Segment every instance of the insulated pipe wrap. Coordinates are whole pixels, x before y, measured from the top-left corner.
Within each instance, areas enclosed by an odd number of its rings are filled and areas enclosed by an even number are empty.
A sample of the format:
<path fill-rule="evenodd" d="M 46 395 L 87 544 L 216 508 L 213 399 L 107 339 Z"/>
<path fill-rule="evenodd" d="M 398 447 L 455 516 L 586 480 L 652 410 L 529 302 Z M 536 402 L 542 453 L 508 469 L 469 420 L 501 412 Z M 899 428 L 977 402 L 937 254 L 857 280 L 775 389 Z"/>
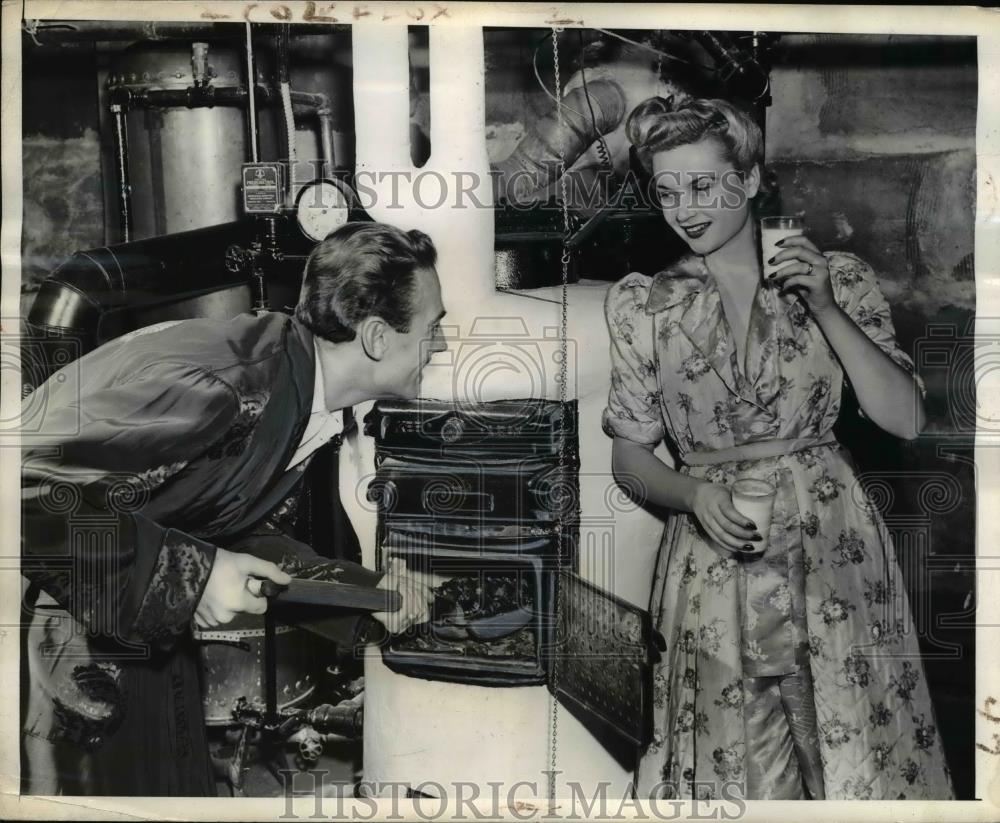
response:
<path fill-rule="evenodd" d="M 558 161 L 562 156 L 568 169 L 598 137 L 614 131 L 622 122 L 626 114 L 625 94 L 617 83 L 607 79 L 598 79 L 588 84 L 590 104 L 594 111 L 594 124 L 590 119 L 586 92 L 582 87 L 574 89 L 563 97 L 563 123 L 554 110 L 540 118 L 527 133 L 509 157 L 493 166 L 497 174 L 495 197 L 498 201 L 531 202 L 533 193 L 555 181 Z"/>
<path fill-rule="evenodd" d="M 243 275 L 229 272 L 225 264 L 226 251 L 233 244 L 248 245 L 252 226 L 245 222 L 235 222 L 178 234 L 76 252 L 56 268 L 42 283 L 27 318 L 29 336 L 54 341 L 63 340 L 75 347 L 74 359 L 96 347 L 104 338 L 101 329 L 102 320 L 111 312 L 122 309 L 135 309 L 243 282 Z M 56 369 L 50 358 L 43 379 Z"/>

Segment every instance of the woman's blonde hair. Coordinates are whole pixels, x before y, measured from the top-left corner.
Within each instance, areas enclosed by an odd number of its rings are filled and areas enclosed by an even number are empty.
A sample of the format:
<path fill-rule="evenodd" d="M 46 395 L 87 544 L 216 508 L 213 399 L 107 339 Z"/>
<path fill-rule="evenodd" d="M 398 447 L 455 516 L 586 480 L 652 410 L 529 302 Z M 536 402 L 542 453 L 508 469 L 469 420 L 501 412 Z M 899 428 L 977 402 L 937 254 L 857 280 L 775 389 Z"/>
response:
<path fill-rule="evenodd" d="M 626 136 L 636 149 L 639 159 L 647 171 L 651 171 L 652 155 L 657 152 L 699 142 L 709 137 L 717 139 L 723 147 L 727 159 L 738 171 L 747 172 L 763 161 L 763 137 L 760 129 L 750 116 L 734 105 L 722 99 L 689 98 L 675 105 L 674 98 L 652 97 L 639 104 L 629 115 L 626 125 Z"/>

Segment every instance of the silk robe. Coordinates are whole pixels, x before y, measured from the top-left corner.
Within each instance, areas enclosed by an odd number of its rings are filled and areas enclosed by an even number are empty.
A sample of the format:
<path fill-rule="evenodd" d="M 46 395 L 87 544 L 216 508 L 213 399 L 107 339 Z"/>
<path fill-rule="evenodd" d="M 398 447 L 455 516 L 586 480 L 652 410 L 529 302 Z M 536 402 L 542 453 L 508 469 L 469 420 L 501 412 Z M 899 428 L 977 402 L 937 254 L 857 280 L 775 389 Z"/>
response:
<path fill-rule="evenodd" d="M 188 320 L 146 328 L 110 342 L 56 372 L 36 393 L 46 406 L 37 432 L 26 437 L 22 453 L 23 503 L 22 572 L 29 584 L 26 599 L 27 641 L 22 768 L 24 793 L 163 795 L 215 795 L 204 727 L 197 651 L 189 629 L 219 546 L 232 546 L 293 505 L 309 460 L 285 471 L 304 431 L 311 407 L 315 359 L 311 333 L 291 317 L 274 312 L 260 317 L 245 314 L 228 322 Z M 361 617 L 348 615 L 326 621 L 325 634 L 349 645 L 363 638 Z M 345 561 L 337 561 L 342 581 L 374 586 L 381 575 Z M 289 560 L 309 554 L 308 548 L 278 534 L 270 542 L 285 540 Z"/>
<path fill-rule="evenodd" d="M 768 480 L 778 489 L 768 544 L 762 558 L 742 558 L 712 544 L 690 513 L 671 514 L 663 536 L 652 588 L 651 609 L 655 624 L 670 644 L 654 679 L 655 737 L 638 766 L 639 794 L 720 797 L 725 783 L 738 784 L 750 799 L 769 798 L 766 742 L 747 730 L 766 728 L 759 720 L 774 710 L 774 696 L 761 691 L 758 679 L 802 672 L 811 675 L 812 693 L 798 702 L 814 702 L 817 716 L 808 745 L 815 753 L 827 799 L 948 799 L 952 791 L 895 550 L 879 512 L 857 481 L 851 456 L 836 441 L 778 457 L 688 467 L 684 456 L 774 439 L 828 440 L 839 412 L 844 375 L 840 363 L 808 310 L 797 300 L 780 298 L 775 289 L 759 286 L 753 300 L 742 364 L 713 279 L 701 258 L 689 255 L 654 277 L 631 274 L 610 288 L 606 301 L 613 370 L 603 424 L 607 434 L 650 445 L 668 439 L 687 474 L 727 486 L 743 476 Z M 913 363 L 896 342 L 889 309 L 872 268 L 852 254 L 827 253 L 835 299 L 860 328 L 894 361 L 913 374 Z"/>

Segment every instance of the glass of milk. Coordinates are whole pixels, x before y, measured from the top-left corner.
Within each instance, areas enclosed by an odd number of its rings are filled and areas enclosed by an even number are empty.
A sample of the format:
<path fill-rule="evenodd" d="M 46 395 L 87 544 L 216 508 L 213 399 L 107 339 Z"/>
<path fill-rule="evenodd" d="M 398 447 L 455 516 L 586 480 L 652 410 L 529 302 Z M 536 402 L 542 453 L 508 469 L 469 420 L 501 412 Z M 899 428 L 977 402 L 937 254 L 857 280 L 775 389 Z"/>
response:
<path fill-rule="evenodd" d="M 783 248 L 776 245 L 782 239 L 793 236 L 799 236 L 804 234 L 805 224 L 804 218 L 796 216 L 774 216 L 762 218 L 760 222 L 761 238 L 763 275 L 765 280 L 773 273 L 783 266 L 788 264 L 789 260 L 773 266 L 767 262 Z"/>
<path fill-rule="evenodd" d="M 736 481 L 731 488 L 733 506 L 755 524 L 763 539 L 751 542 L 752 550 L 745 550 L 743 554 L 762 554 L 767 546 L 776 492 L 775 487 L 769 482 L 754 478 L 745 478 Z"/>

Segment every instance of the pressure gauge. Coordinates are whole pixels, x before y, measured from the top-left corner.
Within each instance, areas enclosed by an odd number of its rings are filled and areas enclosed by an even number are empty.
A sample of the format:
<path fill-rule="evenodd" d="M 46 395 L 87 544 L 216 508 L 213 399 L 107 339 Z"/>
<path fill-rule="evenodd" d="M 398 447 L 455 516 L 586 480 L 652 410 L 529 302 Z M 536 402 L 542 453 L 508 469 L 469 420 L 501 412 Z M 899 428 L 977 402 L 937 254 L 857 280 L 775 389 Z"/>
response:
<path fill-rule="evenodd" d="M 303 187 L 299 193 L 296 203 L 296 216 L 299 227 L 306 236 L 317 242 L 322 241 L 332 232 L 347 222 L 349 218 L 350 204 L 353 193 L 347 185 L 337 180 L 321 180 Z"/>

